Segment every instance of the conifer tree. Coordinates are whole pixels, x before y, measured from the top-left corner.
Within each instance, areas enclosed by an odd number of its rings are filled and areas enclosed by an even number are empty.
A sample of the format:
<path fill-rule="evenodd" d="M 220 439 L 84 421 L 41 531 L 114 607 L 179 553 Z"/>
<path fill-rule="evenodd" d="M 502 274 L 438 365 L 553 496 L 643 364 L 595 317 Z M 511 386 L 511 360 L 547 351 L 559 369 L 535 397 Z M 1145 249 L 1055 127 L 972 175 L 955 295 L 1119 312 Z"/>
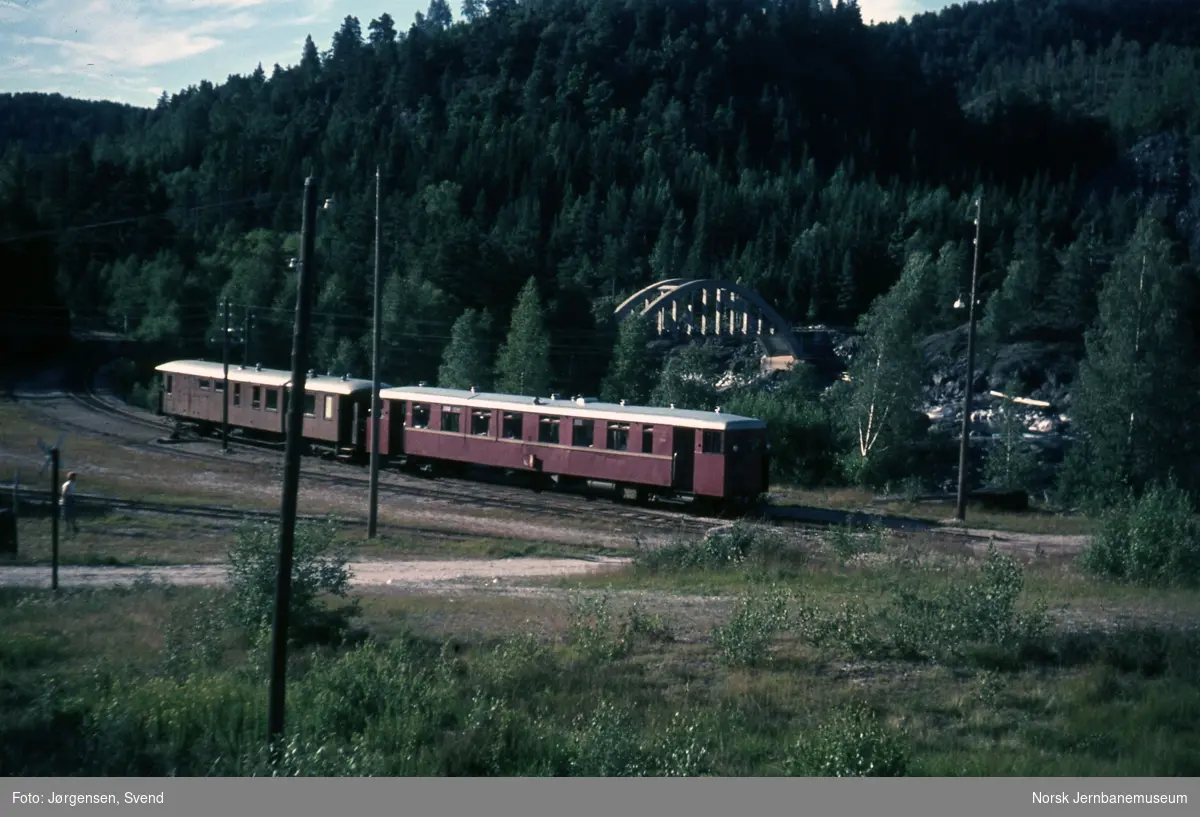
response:
<path fill-rule="evenodd" d="M 539 396 L 546 395 L 550 389 L 551 374 L 550 355 L 550 341 L 535 279 L 530 277 L 520 293 L 513 312 L 506 342 L 499 351 L 496 368 L 496 389 L 502 392 Z"/>
<path fill-rule="evenodd" d="M 487 310 L 480 312 L 474 309 L 467 309 L 455 322 L 451 331 L 451 339 L 443 354 L 438 376 L 439 386 L 444 388 L 469 389 L 474 386 L 480 390 L 491 389 L 491 371 L 488 358 L 491 319 Z"/>
<path fill-rule="evenodd" d="M 1072 420 L 1083 441 L 1073 452 L 1064 474 L 1068 494 L 1083 494 L 1102 501 L 1128 489 L 1138 490 L 1175 468 L 1190 472 L 1195 444 L 1190 433 L 1197 404 L 1191 332 L 1187 319 L 1183 270 L 1173 262 L 1170 242 L 1158 220 L 1149 214 L 1142 217 L 1131 240 L 1105 276 L 1099 297 L 1098 316 L 1085 338 L 1086 351 L 1073 396 Z"/>
<path fill-rule="evenodd" d="M 615 402 L 623 399 L 632 404 L 645 403 L 649 398 L 656 375 L 654 361 L 650 358 L 647 346 L 651 338 L 649 321 L 641 316 L 635 316 L 626 320 L 620 325 L 612 362 L 601 386 L 601 398 L 607 401 Z"/>

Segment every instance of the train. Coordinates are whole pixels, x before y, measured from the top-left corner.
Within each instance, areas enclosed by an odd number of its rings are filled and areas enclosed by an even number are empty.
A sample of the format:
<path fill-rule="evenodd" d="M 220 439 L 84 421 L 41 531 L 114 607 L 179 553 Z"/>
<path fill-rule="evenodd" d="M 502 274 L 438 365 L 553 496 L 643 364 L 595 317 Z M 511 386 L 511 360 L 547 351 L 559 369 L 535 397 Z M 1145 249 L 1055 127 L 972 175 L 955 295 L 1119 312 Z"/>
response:
<path fill-rule="evenodd" d="M 745 509 L 757 503 L 770 487 L 770 445 L 764 420 L 725 413 L 604 402 L 592 397 L 529 396 L 414 385 L 400 388 L 380 383 L 379 459 L 382 467 L 456 473 L 479 467 L 524 476 L 535 488 L 602 483 L 624 498 L 632 491 L 635 501 L 684 500 L 717 511 Z M 348 460 L 362 460 L 372 454 L 371 423 L 372 381 L 309 371 L 305 381 L 302 438 L 311 452 Z M 228 367 L 228 421 L 231 434 L 266 442 L 285 440 L 291 373 L 258 365 Z M 199 360 L 176 360 L 155 366 L 162 380 L 157 414 L 206 436 L 223 427 L 225 368 L 222 363 Z"/>

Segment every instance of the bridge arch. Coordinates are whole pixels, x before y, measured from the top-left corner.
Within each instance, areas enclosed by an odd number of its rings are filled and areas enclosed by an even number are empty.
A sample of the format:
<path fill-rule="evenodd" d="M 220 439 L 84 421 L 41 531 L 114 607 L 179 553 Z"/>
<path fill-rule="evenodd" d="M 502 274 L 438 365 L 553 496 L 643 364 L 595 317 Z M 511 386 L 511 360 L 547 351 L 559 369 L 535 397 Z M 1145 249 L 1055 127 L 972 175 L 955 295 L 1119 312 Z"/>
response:
<path fill-rule="evenodd" d="M 680 335 L 692 339 L 707 337 L 728 337 L 760 340 L 767 347 L 769 356 L 789 356 L 797 361 L 802 358 L 802 347 L 788 323 L 757 293 L 737 283 L 716 279 L 696 279 L 675 278 L 663 280 L 639 290 L 616 307 L 614 315 L 618 322 L 634 315 L 654 317 L 657 335 Z"/>

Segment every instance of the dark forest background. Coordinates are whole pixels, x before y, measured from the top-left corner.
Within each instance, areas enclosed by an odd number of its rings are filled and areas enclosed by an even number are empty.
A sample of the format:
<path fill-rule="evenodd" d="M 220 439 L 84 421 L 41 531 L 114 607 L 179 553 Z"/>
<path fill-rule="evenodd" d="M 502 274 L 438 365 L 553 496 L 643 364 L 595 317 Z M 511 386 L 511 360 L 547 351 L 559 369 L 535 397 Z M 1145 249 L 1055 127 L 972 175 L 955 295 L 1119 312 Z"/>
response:
<path fill-rule="evenodd" d="M 1171 476 L 1194 485 L 1196 260 L 1200 259 L 1200 4 L 1186 0 L 992 0 L 868 28 L 855 3 L 808 0 L 465 1 L 456 13 L 442 0 L 404 27 L 385 13 L 367 22 L 348 17 L 325 49 L 309 38 L 298 62 L 164 94 L 154 110 L 35 94 L 0 95 L 0 271 L 8 358 L 72 327 L 119 330 L 177 356 L 220 356 L 211 339 L 226 298 L 238 328 L 252 315 L 249 360 L 288 366 L 302 187 L 310 172 L 332 208 L 318 212 L 315 368 L 369 377 L 376 165 L 382 170 L 383 379 L 398 384 L 492 370 L 502 345 L 537 356 L 549 387 L 566 393 L 617 392 L 708 408 L 713 400 L 772 419 L 783 476 L 805 482 L 935 480 L 950 461 L 951 431 L 928 427 L 928 408 L 953 402 L 961 391 L 964 314 L 952 304 L 970 288 L 975 197 L 982 192 L 980 390 L 1007 388 L 1046 399 L 1071 420 L 1067 461 L 1010 435 L 990 449 L 985 480 L 1093 496 Z M 614 304 L 651 282 L 668 277 L 720 277 L 754 288 L 792 324 L 854 327 L 858 351 L 916 349 L 875 368 L 899 408 L 875 447 L 863 445 L 866 374 L 861 353 L 848 356 L 851 382 L 828 390 L 808 370 L 720 392 L 714 375 L 746 364 L 705 347 L 674 350 L 647 370 L 634 360 L 648 338 L 612 325 Z M 696 370 L 710 378 L 698 391 L 686 375 Z"/>

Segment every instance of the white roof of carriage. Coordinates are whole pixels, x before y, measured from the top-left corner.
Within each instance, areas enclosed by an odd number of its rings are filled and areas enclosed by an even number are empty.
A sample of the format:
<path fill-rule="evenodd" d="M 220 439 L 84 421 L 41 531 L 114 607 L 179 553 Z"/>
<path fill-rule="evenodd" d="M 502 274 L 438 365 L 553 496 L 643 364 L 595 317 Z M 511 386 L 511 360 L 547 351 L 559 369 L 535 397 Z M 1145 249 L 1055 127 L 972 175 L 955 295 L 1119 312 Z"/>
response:
<path fill-rule="evenodd" d="M 345 395 L 352 394 L 364 390 L 371 391 L 372 385 L 371 380 L 316 374 L 305 377 L 305 391 Z M 292 372 L 283 370 L 229 365 L 229 382 L 247 383 L 273 388 L 291 384 Z M 158 365 L 156 371 L 180 375 L 212 378 L 218 380 L 224 378 L 224 365 L 218 362 L 195 360 L 178 360 Z M 386 389 L 386 384 L 380 385 Z"/>
<path fill-rule="evenodd" d="M 577 398 L 573 400 L 538 398 L 527 396 L 419 386 L 381 389 L 381 399 L 419 401 L 484 409 L 541 413 L 564 417 L 602 419 L 620 422 L 682 426 L 708 430 L 762 429 L 767 426 L 762 420 L 714 411 L 703 411 L 657 407 L 625 405 L 598 401 L 594 398 Z"/>

